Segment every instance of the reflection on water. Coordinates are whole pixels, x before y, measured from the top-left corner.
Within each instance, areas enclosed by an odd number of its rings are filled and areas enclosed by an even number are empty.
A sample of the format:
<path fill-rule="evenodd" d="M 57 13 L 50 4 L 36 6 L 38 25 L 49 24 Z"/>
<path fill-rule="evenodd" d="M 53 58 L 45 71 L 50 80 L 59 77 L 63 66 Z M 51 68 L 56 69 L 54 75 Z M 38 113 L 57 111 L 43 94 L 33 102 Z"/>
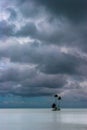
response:
<path fill-rule="evenodd" d="M 85 109 L 64 109 L 60 111 L 51 111 L 51 109 L 0 109 L 0 129 L 3 130 L 35 130 L 33 129 L 38 130 L 87 130 L 87 110 Z"/>

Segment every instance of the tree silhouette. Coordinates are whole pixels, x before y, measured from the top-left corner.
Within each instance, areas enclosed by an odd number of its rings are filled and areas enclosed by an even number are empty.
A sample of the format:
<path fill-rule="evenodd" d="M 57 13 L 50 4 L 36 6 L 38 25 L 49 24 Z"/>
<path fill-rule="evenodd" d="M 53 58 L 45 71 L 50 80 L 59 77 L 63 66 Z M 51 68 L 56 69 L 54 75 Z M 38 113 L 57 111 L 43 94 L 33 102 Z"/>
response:
<path fill-rule="evenodd" d="M 56 95 L 55 93 L 54 97 L 58 97 L 57 93 Z"/>
<path fill-rule="evenodd" d="M 57 107 L 57 101 L 58 95 L 56 94 L 54 95 L 55 99 L 55 103 Z"/>
<path fill-rule="evenodd" d="M 58 97 L 59 103 L 58 105 L 59 107 L 60 110 L 60 104 L 61 96 Z"/>
<path fill-rule="evenodd" d="M 61 96 L 60 96 L 56 94 L 54 95 L 55 101 L 52 105 L 53 110 L 60 110 L 60 104 Z"/>

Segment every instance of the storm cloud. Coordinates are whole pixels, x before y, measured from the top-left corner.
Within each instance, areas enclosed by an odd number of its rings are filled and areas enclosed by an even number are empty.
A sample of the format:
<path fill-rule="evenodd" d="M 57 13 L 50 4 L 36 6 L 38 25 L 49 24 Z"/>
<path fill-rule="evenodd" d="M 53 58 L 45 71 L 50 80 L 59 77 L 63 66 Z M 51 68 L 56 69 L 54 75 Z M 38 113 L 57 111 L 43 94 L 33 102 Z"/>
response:
<path fill-rule="evenodd" d="M 0 4 L 0 94 L 3 95 L 9 95 L 9 94 L 28 97 L 37 96 L 45 96 L 52 95 L 56 93 L 61 94 L 68 101 L 74 99 L 74 95 L 80 104 L 80 99 L 86 102 L 87 98 L 86 96 L 87 94 L 87 81 L 86 83 L 87 75 L 87 38 L 86 34 L 87 30 L 87 16 L 86 18 L 87 7 L 86 9 L 87 1 L 85 0 L 44 0 L 11 0 L 13 1 L 7 0 L 3 0 Z"/>

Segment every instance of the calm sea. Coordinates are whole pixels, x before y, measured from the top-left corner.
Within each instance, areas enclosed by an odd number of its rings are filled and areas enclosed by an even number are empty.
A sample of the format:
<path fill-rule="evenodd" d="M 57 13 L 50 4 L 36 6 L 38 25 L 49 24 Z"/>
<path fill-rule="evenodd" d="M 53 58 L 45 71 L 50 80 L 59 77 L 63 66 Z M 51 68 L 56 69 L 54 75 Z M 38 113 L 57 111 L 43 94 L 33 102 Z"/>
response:
<path fill-rule="evenodd" d="M 87 130 L 87 109 L 63 109 L 60 111 L 53 111 L 50 109 L 0 109 L 0 130 Z"/>

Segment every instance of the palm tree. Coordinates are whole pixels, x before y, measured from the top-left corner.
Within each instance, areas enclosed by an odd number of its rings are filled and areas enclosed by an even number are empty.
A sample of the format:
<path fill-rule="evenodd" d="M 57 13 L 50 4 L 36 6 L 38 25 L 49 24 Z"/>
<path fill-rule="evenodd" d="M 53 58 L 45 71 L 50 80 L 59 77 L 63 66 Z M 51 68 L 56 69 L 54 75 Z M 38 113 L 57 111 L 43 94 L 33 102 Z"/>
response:
<path fill-rule="evenodd" d="M 57 110 L 57 107 L 55 103 L 52 104 L 52 109 L 55 110 Z"/>
<path fill-rule="evenodd" d="M 54 97 L 58 97 L 57 93 L 56 95 L 55 93 Z"/>
<path fill-rule="evenodd" d="M 53 110 L 60 110 L 60 104 L 61 96 L 60 96 L 56 94 L 54 95 L 55 101 L 52 105 Z"/>
<path fill-rule="evenodd" d="M 57 101 L 58 95 L 56 94 L 54 95 L 55 99 L 55 103 L 57 107 Z"/>
<path fill-rule="evenodd" d="M 60 104 L 61 96 L 58 97 L 59 103 L 58 105 L 59 107 L 60 110 Z"/>

